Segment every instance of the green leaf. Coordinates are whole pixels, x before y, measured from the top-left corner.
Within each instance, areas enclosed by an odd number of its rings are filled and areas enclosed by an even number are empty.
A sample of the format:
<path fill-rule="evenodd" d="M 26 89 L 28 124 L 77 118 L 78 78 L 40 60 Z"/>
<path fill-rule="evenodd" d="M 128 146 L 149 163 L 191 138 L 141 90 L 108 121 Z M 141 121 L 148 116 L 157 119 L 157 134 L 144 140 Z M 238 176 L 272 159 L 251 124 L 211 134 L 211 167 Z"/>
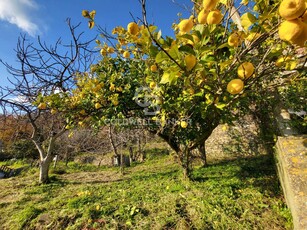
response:
<path fill-rule="evenodd" d="M 149 52 L 150 56 L 155 57 L 156 57 L 159 51 L 159 49 L 155 46 L 151 45 L 149 49 Z"/>
<path fill-rule="evenodd" d="M 180 38 L 184 38 L 189 40 L 194 41 L 193 36 L 189 34 L 183 34 L 185 35 L 181 35 Z"/>
<path fill-rule="evenodd" d="M 175 59 L 180 59 L 180 55 L 177 45 L 174 45 L 174 47 L 173 45 L 169 51 L 170 56 Z"/>
<path fill-rule="evenodd" d="M 205 27 L 204 25 L 200 24 L 199 24 L 195 26 L 194 29 L 194 30 L 200 32 L 198 33 L 203 34 Z"/>
<path fill-rule="evenodd" d="M 172 73 L 166 72 L 164 72 L 161 79 L 160 84 L 168 84 L 166 83 L 173 84 L 177 79 L 177 73 L 175 72 L 170 72 Z"/>
<path fill-rule="evenodd" d="M 155 61 L 157 62 L 155 63 L 159 63 L 163 62 L 163 61 L 168 59 L 168 56 L 162 51 L 160 51 L 156 56 Z"/>
<path fill-rule="evenodd" d="M 241 23 L 244 29 L 247 30 L 250 26 L 256 22 L 257 18 L 253 15 L 250 13 L 248 12 L 244 14 L 241 17 Z"/>
<path fill-rule="evenodd" d="M 219 103 L 215 104 L 215 107 L 221 110 L 223 110 L 223 108 L 228 104 L 222 103 Z"/>
<path fill-rule="evenodd" d="M 192 47 L 188 45 L 184 45 L 183 47 L 182 45 L 179 49 L 179 51 L 188 53 L 189 54 L 195 55 L 195 52 Z"/>
<path fill-rule="evenodd" d="M 213 99 L 213 95 L 212 95 L 208 93 L 208 94 L 205 95 L 206 100 L 206 104 L 208 104 L 208 105 L 213 103 L 214 97 Z"/>
<path fill-rule="evenodd" d="M 200 92 L 194 94 L 193 96 L 196 97 L 203 97 L 204 91 L 205 90 L 201 90 Z"/>
<path fill-rule="evenodd" d="M 201 60 L 207 62 L 214 62 L 215 61 L 215 57 L 211 55 L 206 55 L 202 57 Z"/>
<path fill-rule="evenodd" d="M 170 82 L 170 74 L 166 72 L 164 72 L 161 79 L 160 84 L 166 84 Z"/>
<path fill-rule="evenodd" d="M 225 47 L 228 47 L 228 43 L 226 43 L 228 42 L 224 43 L 217 48 L 217 50 L 221 49 Z"/>

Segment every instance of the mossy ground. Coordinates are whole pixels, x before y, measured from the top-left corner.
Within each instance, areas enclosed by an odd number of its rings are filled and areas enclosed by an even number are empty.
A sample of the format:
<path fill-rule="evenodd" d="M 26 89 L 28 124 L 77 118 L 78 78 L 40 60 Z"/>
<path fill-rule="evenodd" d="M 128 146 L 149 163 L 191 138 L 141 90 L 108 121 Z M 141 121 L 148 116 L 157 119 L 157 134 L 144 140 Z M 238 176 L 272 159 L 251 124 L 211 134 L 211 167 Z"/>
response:
<path fill-rule="evenodd" d="M 181 229 L 292 229 L 292 222 L 290 212 L 286 207 L 275 169 L 273 158 L 269 155 L 262 155 L 255 157 L 241 158 L 228 161 L 214 161 L 205 168 L 195 165 L 191 181 L 183 181 L 182 176 L 182 171 L 171 155 L 158 153 L 159 149 L 155 149 L 144 163 L 134 165 L 125 169 L 125 175 L 120 175 L 118 168 L 98 168 L 94 166 L 69 166 L 59 165 L 62 174 L 51 174 L 52 183 L 45 185 L 40 185 L 36 183 L 38 176 L 38 168 L 33 168 L 16 177 L 0 180 L 0 225 L 2 229 Z"/>

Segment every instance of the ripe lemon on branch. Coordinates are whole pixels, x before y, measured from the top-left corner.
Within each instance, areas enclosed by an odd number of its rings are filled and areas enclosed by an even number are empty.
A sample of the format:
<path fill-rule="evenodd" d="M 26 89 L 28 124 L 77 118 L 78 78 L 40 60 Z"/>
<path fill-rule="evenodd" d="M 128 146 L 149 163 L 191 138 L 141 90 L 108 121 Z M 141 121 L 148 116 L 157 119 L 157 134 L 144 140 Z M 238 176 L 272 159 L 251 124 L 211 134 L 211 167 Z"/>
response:
<path fill-rule="evenodd" d="M 248 62 L 245 62 L 241 64 L 238 68 L 237 72 L 238 76 L 242 79 L 246 79 L 250 77 L 254 72 L 254 67 L 252 63 Z"/>
<path fill-rule="evenodd" d="M 157 72 L 157 65 L 151 65 L 150 68 L 151 71 L 153 72 Z"/>
<path fill-rule="evenodd" d="M 123 54 L 124 59 L 125 58 L 129 58 L 130 56 L 130 55 L 129 51 L 125 51 Z"/>
<path fill-rule="evenodd" d="M 134 22 L 130 22 L 127 26 L 127 30 L 131 35 L 135 35 L 138 34 L 139 30 L 139 29 L 138 25 Z"/>
<path fill-rule="evenodd" d="M 198 23 L 202 24 L 206 24 L 207 22 L 207 20 L 208 12 L 204 9 L 200 11 L 198 15 Z"/>
<path fill-rule="evenodd" d="M 291 20 L 296 19 L 304 14 L 306 8 L 305 1 L 303 0 L 283 0 L 280 5 L 279 9 L 279 13 L 281 17 L 287 20 Z"/>
<path fill-rule="evenodd" d="M 306 41 L 307 41 L 307 25 L 306 23 L 302 23 L 302 31 L 300 35 L 299 35 L 295 38 L 290 41 L 293 44 L 295 44 L 302 47 L 304 46 Z"/>
<path fill-rule="evenodd" d="M 38 105 L 38 109 L 43 110 L 45 110 L 47 108 L 47 104 L 43 102 Z"/>
<path fill-rule="evenodd" d="M 197 62 L 197 60 L 195 56 L 190 54 L 185 57 L 185 62 L 187 70 L 189 71 L 193 69 Z"/>
<path fill-rule="evenodd" d="M 278 32 L 280 39 L 286 41 L 290 41 L 290 42 L 294 40 L 298 37 L 300 36 L 303 31 L 304 27 L 303 22 L 297 19 L 289 21 L 287 20 L 285 21 L 280 24 Z"/>
<path fill-rule="evenodd" d="M 240 79 L 234 79 L 230 81 L 227 86 L 227 90 L 229 93 L 234 95 L 239 93 L 243 90 L 244 84 L 242 80 Z"/>
<path fill-rule="evenodd" d="M 207 17 L 207 24 L 211 25 L 214 24 L 219 24 L 221 21 L 223 17 L 223 16 L 219 10 L 212 10 L 214 11 L 210 11 Z"/>
<path fill-rule="evenodd" d="M 181 121 L 180 124 L 182 128 L 187 128 L 188 124 L 186 121 Z"/>
<path fill-rule="evenodd" d="M 185 19 L 181 20 L 179 24 L 178 23 L 178 27 L 180 31 L 180 32 L 185 33 L 191 32 L 190 31 L 193 27 L 193 16 L 189 16 L 191 17 L 189 19 Z"/>
<path fill-rule="evenodd" d="M 217 4 L 219 0 L 203 0 L 203 8 L 206 10 L 210 10 L 216 7 Z"/>
<path fill-rule="evenodd" d="M 232 47 L 236 47 L 239 46 L 240 40 L 240 36 L 236 33 L 234 33 L 230 35 L 228 39 L 228 45 Z"/>

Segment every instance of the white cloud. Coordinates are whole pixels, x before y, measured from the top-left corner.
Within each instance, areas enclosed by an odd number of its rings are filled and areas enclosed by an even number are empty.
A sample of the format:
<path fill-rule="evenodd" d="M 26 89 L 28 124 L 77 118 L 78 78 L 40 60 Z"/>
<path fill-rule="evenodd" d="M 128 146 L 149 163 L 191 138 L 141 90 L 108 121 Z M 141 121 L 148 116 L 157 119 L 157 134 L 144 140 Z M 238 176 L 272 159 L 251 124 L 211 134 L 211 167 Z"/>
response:
<path fill-rule="evenodd" d="M 3 20 L 16 25 L 21 29 L 29 34 L 29 35 L 34 36 L 39 32 L 38 25 L 34 23 L 32 19 L 31 18 L 31 12 L 38 9 L 38 5 L 36 4 L 35 0 L 0 0 L 0 20 Z"/>

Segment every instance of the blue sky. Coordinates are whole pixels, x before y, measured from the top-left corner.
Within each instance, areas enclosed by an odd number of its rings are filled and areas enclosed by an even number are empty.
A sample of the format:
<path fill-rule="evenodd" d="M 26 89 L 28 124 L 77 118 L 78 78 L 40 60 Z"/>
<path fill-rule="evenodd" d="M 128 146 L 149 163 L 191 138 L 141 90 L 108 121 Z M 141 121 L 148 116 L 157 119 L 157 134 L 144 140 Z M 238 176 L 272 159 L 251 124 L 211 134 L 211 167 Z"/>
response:
<path fill-rule="evenodd" d="M 26 33 L 29 39 L 35 41 L 38 35 L 48 44 L 54 44 L 57 39 L 61 36 L 64 41 L 68 34 L 68 28 L 65 22 L 66 18 L 71 18 L 73 25 L 82 22 L 80 30 L 85 32 L 84 40 L 94 37 L 97 33 L 96 29 L 90 30 L 87 27 L 87 20 L 81 16 L 81 12 L 84 8 L 90 11 L 94 9 L 97 11 L 96 18 L 96 23 L 110 31 L 116 26 L 120 25 L 125 26 L 132 20 L 130 13 L 136 18 L 141 16 L 141 7 L 138 0 L 0 0 L 0 58 L 15 67 L 17 67 L 14 50 L 16 46 L 18 37 L 22 33 Z M 171 27 L 172 23 L 179 19 L 177 13 L 181 12 L 184 17 L 189 17 L 189 12 L 184 9 L 181 5 L 191 6 L 190 0 L 147 0 L 148 21 L 155 24 L 161 29 L 163 34 L 172 35 Z M 6 80 L 9 75 L 3 66 L 0 66 L 0 85 L 6 85 L 10 83 Z"/>

